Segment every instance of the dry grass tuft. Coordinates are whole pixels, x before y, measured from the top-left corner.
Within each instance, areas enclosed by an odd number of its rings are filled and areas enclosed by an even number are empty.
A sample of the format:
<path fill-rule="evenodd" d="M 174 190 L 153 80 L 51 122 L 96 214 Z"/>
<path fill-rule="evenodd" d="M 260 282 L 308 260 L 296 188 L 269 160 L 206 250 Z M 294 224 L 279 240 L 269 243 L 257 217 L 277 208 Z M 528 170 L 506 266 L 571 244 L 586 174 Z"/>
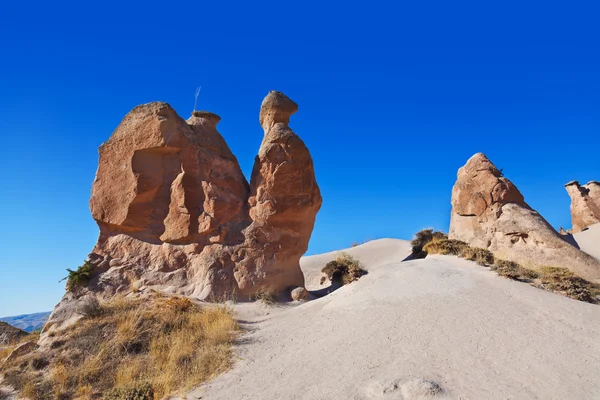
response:
<path fill-rule="evenodd" d="M 469 247 L 470 246 L 465 246 L 459 255 L 461 257 L 471 261 L 475 261 L 478 265 L 485 266 L 489 266 L 494 264 L 495 258 L 492 252 L 486 249 Z"/>
<path fill-rule="evenodd" d="M 600 295 L 600 285 L 588 281 L 576 275 L 565 268 L 551 267 L 545 266 L 540 269 L 540 282 L 542 287 L 555 292 L 561 293 L 568 297 L 578 300 L 593 303 L 599 302 L 597 296 Z"/>
<path fill-rule="evenodd" d="M 513 280 L 526 281 L 528 282 L 538 278 L 538 274 L 536 271 L 523 267 L 519 264 L 513 261 L 500 260 L 496 260 L 495 264 L 490 268 L 499 274 L 499 275 Z"/>
<path fill-rule="evenodd" d="M 425 246 L 429 243 L 433 241 L 448 239 L 448 237 L 444 232 L 435 231 L 432 229 L 425 229 L 416 233 L 415 236 L 411 242 L 412 249 L 412 253 L 416 256 L 423 258 L 427 255 L 423 251 Z"/>
<path fill-rule="evenodd" d="M 261 301 L 263 304 L 268 305 L 274 305 L 276 302 L 276 298 L 274 293 L 272 289 L 268 288 L 262 288 L 258 290 L 257 290 L 253 296 L 252 297 L 253 300 Z"/>
<path fill-rule="evenodd" d="M 439 240 L 434 240 L 426 244 L 423 249 L 427 254 L 455 255 L 458 256 L 462 254 L 468 246 L 467 243 L 458 240 L 450 239 L 443 239 Z"/>
<path fill-rule="evenodd" d="M 349 255 L 349 254 L 342 252 L 337 255 L 336 260 L 329 262 L 321 271 L 327 275 L 321 278 L 321 285 L 328 279 L 333 283 L 341 285 L 345 285 L 357 280 L 362 276 L 368 273 L 360 267 L 360 262 Z"/>
<path fill-rule="evenodd" d="M 107 304 L 101 304 L 102 311 L 98 315 L 86 317 L 76 325 L 56 335 L 63 344 L 44 353 L 44 363 L 39 364 L 40 355 L 35 353 L 17 359 L 0 368 L 8 383 L 32 400 L 83 398 L 81 399 L 158 399 L 190 388 L 205 381 L 229 368 L 232 362 L 232 346 L 237 336 L 238 328 L 232 309 L 224 305 L 199 306 L 185 298 L 156 295 L 142 300 L 130 300 L 119 297 Z"/>

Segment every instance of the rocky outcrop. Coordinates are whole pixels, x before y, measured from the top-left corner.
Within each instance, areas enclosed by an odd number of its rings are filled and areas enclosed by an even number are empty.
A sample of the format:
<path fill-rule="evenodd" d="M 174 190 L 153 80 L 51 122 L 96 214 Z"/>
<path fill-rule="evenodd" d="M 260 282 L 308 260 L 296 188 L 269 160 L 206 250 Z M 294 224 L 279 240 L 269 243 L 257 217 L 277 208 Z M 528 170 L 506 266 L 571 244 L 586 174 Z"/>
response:
<path fill-rule="evenodd" d="M 577 181 L 573 181 L 566 184 L 565 187 L 571 199 L 572 233 L 580 232 L 594 224 L 600 223 L 600 182 L 592 181 L 585 185 L 580 185 Z"/>
<path fill-rule="evenodd" d="M 18 328 L 12 326 L 7 323 L 0 321 L 0 346 L 8 345 L 16 342 L 20 340 L 24 336 L 28 335 L 28 333 Z"/>
<path fill-rule="evenodd" d="M 93 278 L 81 293 L 67 293 L 53 314 L 63 320 L 71 318 L 77 302 L 93 293 L 100 296 L 151 289 L 192 296 L 202 299 L 226 296 L 250 299 L 257 291 L 267 289 L 277 294 L 305 284 L 298 261 L 307 248 L 321 200 L 310 153 L 302 141 L 288 126 L 290 115 L 297 111 L 297 105 L 282 93 L 270 92 L 262 103 L 260 120 L 265 132 L 249 185 L 242 173 L 237 160 L 217 130 L 218 115 L 205 111 L 195 112 L 186 122 L 166 103 L 151 103 L 134 108 L 124 119 L 108 141 L 99 148 L 99 166 L 93 186 L 90 208 L 100 230 L 99 240 L 88 260 L 93 267 Z"/>
<path fill-rule="evenodd" d="M 503 176 L 485 155 L 478 153 L 468 160 L 467 164 L 459 169 L 457 179 L 452 192 L 452 209 L 449 238 L 464 241 L 475 247 L 488 249 L 501 258 L 522 263 L 533 268 L 546 265 L 568 268 L 582 277 L 592 280 L 600 280 L 600 263 L 596 260 L 565 241 L 549 224 L 544 218 L 526 203 L 523 196 L 512 182 Z"/>

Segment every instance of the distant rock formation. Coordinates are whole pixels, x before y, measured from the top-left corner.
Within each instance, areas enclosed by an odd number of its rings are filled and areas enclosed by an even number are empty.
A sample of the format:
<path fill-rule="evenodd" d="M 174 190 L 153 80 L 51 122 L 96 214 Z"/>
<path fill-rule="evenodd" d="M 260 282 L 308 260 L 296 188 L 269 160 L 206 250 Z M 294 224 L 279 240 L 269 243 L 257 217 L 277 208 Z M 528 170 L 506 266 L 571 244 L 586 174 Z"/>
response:
<path fill-rule="evenodd" d="M 566 184 L 565 187 L 571 199 L 572 233 L 580 232 L 594 224 L 600 223 L 600 182 L 595 181 L 591 181 L 586 185 L 580 185 L 577 181 L 573 181 Z"/>
<path fill-rule="evenodd" d="M 452 192 L 452 208 L 449 237 L 467 242 L 473 246 L 488 249 L 501 258 L 522 263 L 533 268 L 546 265 L 564 267 L 589 280 L 600 280 L 600 262 L 566 242 L 550 225 L 544 218 L 527 204 L 516 186 L 501 173 L 484 154 L 478 153 L 469 159 L 465 166 L 459 169 L 457 179 Z"/>
<path fill-rule="evenodd" d="M 28 334 L 28 333 L 22 330 L 8 324 L 8 323 L 0 321 L 0 346 L 11 344 L 16 342 L 20 339 Z M 4 360 L 0 359 L 0 363 Z"/>
<path fill-rule="evenodd" d="M 260 122 L 265 132 L 249 185 L 242 173 L 237 160 L 216 128 L 220 118 L 215 114 L 204 111 L 195 112 L 186 122 L 166 103 L 156 102 L 135 107 L 124 119 L 108 141 L 99 147 L 99 166 L 93 186 L 90 209 L 100 228 L 100 238 L 88 260 L 94 267 L 93 277 L 85 292 L 94 292 L 107 295 L 130 291 L 132 286 L 142 291 L 149 288 L 205 299 L 212 297 L 233 296 L 246 300 L 262 289 L 277 294 L 305 285 L 298 261 L 307 249 L 317 213 L 322 201 L 310 154 L 303 142 L 288 126 L 290 115 L 297 111 L 297 105 L 282 93 L 273 91 L 264 98 L 260 112 Z M 66 319 L 76 299 L 86 295 L 68 293 L 52 315 Z"/>

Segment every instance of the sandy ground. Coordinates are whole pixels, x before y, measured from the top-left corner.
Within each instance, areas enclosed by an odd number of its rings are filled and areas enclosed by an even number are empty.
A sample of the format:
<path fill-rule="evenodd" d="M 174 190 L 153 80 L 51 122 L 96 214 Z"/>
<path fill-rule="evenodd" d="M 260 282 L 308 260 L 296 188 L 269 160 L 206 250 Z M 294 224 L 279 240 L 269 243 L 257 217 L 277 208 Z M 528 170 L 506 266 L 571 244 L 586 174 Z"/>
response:
<path fill-rule="evenodd" d="M 600 224 L 596 224 L 591 226 L 587 229 L 581 232 L 573 234 L 574 239 L 577 243 L 581 250 L 587 253 L 600 260 Z"/>
<path fill-rule="evenodd" d="M 500 277 L 487 269 L 454 257 L 432 255 L 426 259 L 401 262 L 410 252 L 408 242 L 383 238 L 346 251 L 362 261 L 369 274 L 323 298 L 305 303 L 280 306 L 267 306 L 259 304 L 237 304 L 236 308 L 246 330 L 237 349 L 238 360 L 232 370 L 188 394 L 187 399 L 260 400 L 298 399 L 315 400 L 350 399 L 364 400 L 375 399 L 600 399 L 600 307 L 574 300 Z M 302 266 L 310 289 L 318 289 L 321 268 L 335 253 L 302 258 Z"/>

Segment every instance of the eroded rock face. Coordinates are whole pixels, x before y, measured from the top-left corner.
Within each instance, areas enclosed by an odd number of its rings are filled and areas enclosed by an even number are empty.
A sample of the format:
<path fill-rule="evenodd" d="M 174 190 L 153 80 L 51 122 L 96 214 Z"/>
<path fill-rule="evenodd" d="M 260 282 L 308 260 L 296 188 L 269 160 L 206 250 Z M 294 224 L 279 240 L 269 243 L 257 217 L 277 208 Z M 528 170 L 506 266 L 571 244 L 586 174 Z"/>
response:
<path fill-rule="evenodd" d="M 321 200 L 311 157 L 304 143 L 288 126 L 289 116 L 297 110 L 297 105 L 282 93 L 270 92 L 262 104 L 260 118 L 265 134 L 249 185 L 242 173 L 237 160 L 216 128 L 220 118 L 211 112 L 196 112 L 185 122 L 167 103 L 152 103 L 136 107 L 127 115 L 108 141 L 99 148 L 99 165 L 90 200 L 91 211 L 100 228 L 99 240 L 88 260 L 94 267 L 94 278 L 81 293 L 67 293 L 53 314 L 63 320 L 71 318 L 77 302 L 92 293 L 102 296 L 152 289 L 201 298 L 232 296 L 248 300 L 259 290 L 267 289 L 277 294 L 305 284 L 298 261 L 307 248 Z"/>
<path fill-rule="evenodd" d="M 8 345 L 17 341 L 28 334 L 28 333 L 18 328 L 12 326 L 7 323 L 0 321 L 0 346 Z M 0 362 L 2 361 L 0 358 Z"/>
<path fill-rule="evenodd" d="M 592 181 L 585 185 L 581 185 L 576 181 L 572 181 L 565 185 L 567 191 L 571 199 L 572 233 L 580 232 L 592 225 L 600 223 L 600 182 Z"/>
<path fill-rule="evenodd" d="M 566 242 L 550 225 L 544 218 L 526 203 L 523 196 L 512 182 L 502 176 L 501 171 L 497 169 L 485 155 L 479 153 L 470 158 L 466 165 L 459 169 L 457 179 L 452 192 L 452 209 L 449 238 L 467 242 L 472 246 L 491 250 L 497 257 L 518 262 L 533 268 L 546 265 L 568 268 L 582 277 L 592 280 L 600 280 L 600 263 L 596 260 Z"/>

